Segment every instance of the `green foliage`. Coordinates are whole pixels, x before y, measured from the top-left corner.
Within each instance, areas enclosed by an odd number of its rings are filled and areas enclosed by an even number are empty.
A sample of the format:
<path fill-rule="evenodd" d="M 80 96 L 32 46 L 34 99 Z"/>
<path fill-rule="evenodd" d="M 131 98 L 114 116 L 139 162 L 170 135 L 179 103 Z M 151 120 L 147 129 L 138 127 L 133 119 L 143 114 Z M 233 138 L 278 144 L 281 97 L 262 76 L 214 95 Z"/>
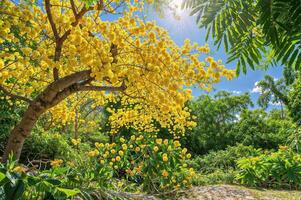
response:
<path fill-rule="evenodd" d="M 0 199 L 28 200 L 33 199 L 69 199 L 74 196 L 82 192 L 76 188 L 69 188 L 65 186 L 69 184 L 68 174 L 69 176 L 71 172 L 70 169 L 66 168 L 55 169 L 43 171 L 39 172 L 39 171 L 32 172 L 26 171 L 27 169 L 21 166 L 18 166 L 16 162 L 12 158 L 4 165 L 0 163 Z"/>
<path fill-rule="evenodd" d="M 261 93 L 260 97 L 258 99 L 258 103 L 262 108 L 266 109 L 271 102 L 274 103 L 281 103 L 281 105 L 286 105 L 288 104 L 287 93 L 287 87 L 284 79 L 275 80 L 274 78 L 268 75 L 267 74 L 264 78 L 264 80 L 259 81 L 256 86 L 261 88 Z"/>
<path fill-rule="evenodd" d="M 301 78 L 299 78 L 293 83 L 292 88 L 292 90 L 290 90 L 289 95 L 289 103 L 288 107 L 290 112 L 290 115 L 293 119 L 298 125 L 301 125 Z"/>
<path fill-rule="evenodd" d="M 255 110 L 253 111 L 249 110 L 245 110 L 240 114 L 240 119 L 237 123 L 233 124 L 233 126 L 229 134 L 233 141 L 247 145 L 252 145 L 256 148 L 271 149 L 276 148 L 280 145 L 287 144 L 287 138 L 290 133 L 288 129 L 293 126 L 293 123 L 286 118 L 282 119 L 274 119 L 270 116 L 263 110 Z"/>
<path fill-rule="evenodd" d="M 202 154 L 206 153 L 210 150 L 217 150 L 226 148 L 230 144 L 234 145 L 235 143 L 231 137 L 230 139 L 228 133 L 233 125 L 233 123 L 238 119 L 237 117 L 241 111 L 247 108 L 252 105 L 249 94 L 243 94 L 238 96 L 234 96 L 227 92 L 223 91 L 218 93 L 213 97 L 206 95 L 201 95 L 197 100 L 190 103 L 189 107 L 192 111 L 192 115 L 196 116 L 197 125 L 198 126 L 191 131 L 188 131 L 186 136 L 182 140 L 183 145 L 187 148 L 192 152 L 198 154 Z"/>
<path fill-rule="evenodd" d="M 4 94 L 0 93 L 0 156 L 4 150 L 5 145 L 8 138 L 8 135 L 11 129 L 15 126 L 19 119 L 20 114 L 22 111 L 22 107 L 13 100 L 8 101 L 5 96 Z"/>
<path fill-rule="evenodd" d="M 200 155 L 208 153 L 209 151 L 220 150 L 224 149 L 228 146 L 233 146 L 239 143 L 246 145 L 252 145 L 256 148 L 271 149 L 276 148 L 280 145 L 286 144 L 287 138 L 291 133 L 289 130 L 293 125 L 293 124 L 287 115 L 285 110 L 279 111 L 272 111 L 269 113 L 263 110 L 249 110 L 248 107 L 252 105 L 249 94 L 246 94 L 235 96 L 227 92 L 219 92 L 213 97 L 206 95 L 201 95 L 196 101 L 192 101 L 189 105 L 193 115 L 196 117 L 197 126 L 191 131 L 187 131 L 186 136 L 182 140 L 183 145 L 191 151 L 192 153 Z"/>
<path fill-rule="evenodd" d="M 179 141 L 157 138 L 156 135 L 144 134 L 139 134 L 130 136 L 130 140 L 123 137 L 118 138 L 114 143 L 109 144 L 95 143 L 96 149 L 89 152 L 89 156 L 91 157 L 95 170 L 103 173 L 100 177 L 106 178 L 115 177 L 121 179 L 123 179 L 141 186 L 143 190 L 149 193 L 152 193 L 160 191 L 167 191 L 182 188 L 189 186 L 191 178 L 194 174 L 194 169 L 189 169 L 185 161 L 191 157 L 190 153 L 186 155 L 187 149 L 182 149 Z"/>
<path fill-rule="evenodd" d="M 299 1 L 293 0 L 227 0 L 188 0 L 184 2 L 184 6 L 192 9 L 191 15 L 196 14 L 198 26 L 207 28 L 207 35 L 206 40 L 211 35 L 218 49 L 222 43 L 229 56 L 228 63 L 237 59 L 237 74 L 242 70 L 245 74 L 248 66 L 253 69 L 257 66 L 263 63 L 274 63 L 279 62 L 289 67 L 293 67 L 300 71 L 301 63 L 301 45 L 300 41 L 301 29 L 301 5 Z"/>
<path fill-rule="evenodd" d="M 223 150 L 209 152 L 209 153 L 203 156 L 200 156 L 195 158 L 189 162 L 189 165 L 193 167 L 194 169 L 203 174 L 208 174 L 213 173 L 213 172 L 222 170 L 222 171 L 226 172 L 237 168 L 236 163 L 238 159 L 245 157 L 256 156 L 260 155 L 261 150 L 255 148 L 251 146 L 245 146 L 241 144 L 236 145 L 238 146 L 230 146 Z"/>
<path fill-rule="evenodd" d="M 300 189 L 301 184 L 301 155 L 297 153 L 285 146 L 280 146 L 280 149 L 276 152 L 269 153 L 260 155 L 256 157 L 244 158 L 238 161 L 239 174 L 237 175 L 237 179 L 240 183 L 251 186 L 263 187 L 282 188 L 296 189 Z"/>
<path fill-rule="evenodd" d="M 216 171 L 206 174 L 197 173 L 196 176 L 194 176 L 192 180 L 192 184 L 198 186 L 204 185 L 223 184 L 234 184 L 235 182 L 235 178 L 237 174 L 237 171 L 231 170 L 225 172 L 222 170 L 216 170 Z"/>

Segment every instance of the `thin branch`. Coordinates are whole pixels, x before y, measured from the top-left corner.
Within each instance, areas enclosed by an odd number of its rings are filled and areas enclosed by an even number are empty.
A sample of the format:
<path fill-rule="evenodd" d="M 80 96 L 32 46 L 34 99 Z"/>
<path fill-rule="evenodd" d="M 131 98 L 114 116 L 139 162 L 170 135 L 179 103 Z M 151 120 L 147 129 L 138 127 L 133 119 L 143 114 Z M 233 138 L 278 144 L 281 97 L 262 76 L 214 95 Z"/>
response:
<path fill-rule="evenodd" d="M 55 24 L 53 18 L 51 10 L 50 0 L 45 0 L 45 7 L 48 19 L 50 23 L 52 30 L 54 34 L 55 39 L 58 40 L 60 39 L 58 38 L 60 38 Z"/>
<path fill-rule="evenodd" d="M 75 0 L 70 0 L 71 7 L 74 15 L 76 17 L 77 16 L 77 12 L 76 7 L 74 1 Z"/>
<path fill-rule="evenodd" d="M 5 94 L 8 96 L 9 96 L 14 99 L 17 99 L 30 103 L 33 101 L 25 97 L 17 95 L 11 93 L 6 89 L 2 86 L 0 84 L 0 90 Z"/>

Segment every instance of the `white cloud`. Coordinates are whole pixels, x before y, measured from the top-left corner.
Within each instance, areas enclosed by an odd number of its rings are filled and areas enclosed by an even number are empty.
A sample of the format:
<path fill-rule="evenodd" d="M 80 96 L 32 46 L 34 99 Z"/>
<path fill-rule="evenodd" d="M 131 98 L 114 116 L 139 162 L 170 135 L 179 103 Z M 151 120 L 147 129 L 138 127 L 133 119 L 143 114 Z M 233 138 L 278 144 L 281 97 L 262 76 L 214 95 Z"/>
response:
<path fill-rule="evenodd" d="M 269 105 L 276 106 L 281 106 L 281 103 L 279 102 L 270 102 Z"/>
<path fill-rule="evenodd" d="M 233 94 L 241 94 L 243 92 L 240 91 L 235 90 L 231 91 Z"/>
<path fill-rule="evenodd" d="M 253 89 L 252 88 L 251 93 L 260 93 L 261 95 L 262 91 L 262 88 L 259 86 L 258 85 L 259 82 L 257 82 L 259 81 L 255 82 Z"/>

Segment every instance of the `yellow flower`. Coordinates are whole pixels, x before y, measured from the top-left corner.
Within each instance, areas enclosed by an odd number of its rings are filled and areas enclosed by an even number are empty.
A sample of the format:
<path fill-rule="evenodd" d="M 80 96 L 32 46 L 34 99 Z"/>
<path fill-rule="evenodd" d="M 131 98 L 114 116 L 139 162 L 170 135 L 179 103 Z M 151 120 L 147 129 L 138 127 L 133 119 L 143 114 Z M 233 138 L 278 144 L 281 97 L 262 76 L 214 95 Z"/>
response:
<path fill-rule="evenodd" d="M 163 144 L 162 143 L 162 139 L 156 139 L 156 143 L 159 145 Z"/>
<path fill-rule="evenodd" d="M 137 152 L 141 151 L 140 150 L 140 147 L 136 147 L 135 150 Z"/>
<path fill-rule="evenodd" d="M 25 168 L 21 166 L 18 166 L 14 168 L 13 171 L 13 172 L 20 173 L 25 173 L 26 171 L 26 169 Z"/>
<path fill-rule="evenodd" d="M 104 145 L 105 144 L 96 142 L 95 145 L 95 147 L 100 148 L 104 147 Z"/>
<path fill-rule="evenodd" d="M 127 144 L 122 144 L 122 148 L 123 150 L 127 150 Z"/>
<path fill-rule="evenodd" d="M 166 145 L 168 145 L 168 139 L 165 139 L 163 143 Z"/>
<path fill-rule="evenodd" d="M 176 147 L 180 147 L 181 145 L 179 141 L 178 140 L 174 141 L 175 148 Z"/>
<path fill-rule="evenodd" d="M 186 156 L 188 159 L 191 158 L 191 154 L 187 154 Z"/>
<path fill-rule="evenodd" d="M 136 138 L 135 135 L 132 135 L 131 138 L 132 141 L 135 141 Z"/>
<path fill-rule="evenodd" d="M 168 161 L 168 157 L 167 156 L 163 156 L 163 161 L 166 162 Z"/>
<path fill-rule="evenodd" d="M 279 149 L 282 150 L 287 150 L 288 148 L 288 146 L 279 146 Z"/>
<path fill-rule="evenodd" d="M 118 153 L 121 157 L 122 156 L 124 155 L 124 152 L 120 150 Z"/>
<path fill-rule="evenodd" d="M 122 143 L 126 142 L 125 141 L 125 140 L 122 136 L 120 139 L 121 144 Z"/>
<path fill-rule="evenodd" d="M 154 150 L 156 153 L 159 149 L 156 145 L 153 150 Z"/>
<path fill-rule="evenodd" d="M 169 173 L 165 170 L 162 172 L 162 176 L 164 177 L 168 177 Z"/>
<path fill-rule="evenodd" d="M 116 152 L 115 148 L 114 150 L 113 148 L 111 151 L 112 154 L 115 154 Z"/>
<path fill-rule="evenodd" d="M 121 160 L 120 156 L 117 156 L 116 159 L 116 161 L 120 161 Z"/>
<path fill-rule="evenodd" d="M 104 164 L 106 162 L 104 160 L 100 160 L 100 164 Z"/>
<path fill-rule="evenodd" d="M 75 165 L 75 163 L 71 161 L 68 161 L 67 164 L 68 165 L 71 167 L 74 167 Z"/>
<path fill-rule="evenodd" d="M 50 161 L 51 166 L 54 167 L 59 167 L 63 162 L 64 161 L 60 159 L 57 159 Z"/>
<path fill-rule="evenodd" d="M 72 144 L 76 146 L 80 144 L 81 140 L 82 139 L 71 139 Z"/>
<path fill-rule="evenodd" d="M 182 154 L 186 154 L 187 152 L 187 148 L 183 148 L 182 150 Z"/>
<path fill-rule="evenodd" d="M 95 150 L 88 152 L 88 156 L 90 157 L 94 157 L 98 155 L 99 155 L 99 151 L 95 149 Z"/>

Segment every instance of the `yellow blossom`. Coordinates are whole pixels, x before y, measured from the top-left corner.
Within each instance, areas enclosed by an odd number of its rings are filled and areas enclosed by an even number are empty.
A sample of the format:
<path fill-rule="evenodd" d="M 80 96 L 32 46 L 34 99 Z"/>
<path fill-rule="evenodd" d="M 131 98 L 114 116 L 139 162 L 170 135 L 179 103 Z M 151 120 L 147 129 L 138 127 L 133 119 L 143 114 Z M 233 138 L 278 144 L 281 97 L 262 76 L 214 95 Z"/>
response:
<path fill-rule="evenodd" d="M 61 159 L 57 159 L 50 161 L 51 166 L 55 168 L 60 166 L 63 162 L 63 160 Z"/>
<path fill-rule="evenodd" d="M 26 169 L 24 167 L 20 166 L 16 166 L 13 170 L 14 172 L 19 173 L 25 173 L 26 171 Z"/>
<path fill-rule="evenodd" d="M 164 177 L 168 177 L 169 173 L 165 170 L 162 172 L 162 176 Z"/>

